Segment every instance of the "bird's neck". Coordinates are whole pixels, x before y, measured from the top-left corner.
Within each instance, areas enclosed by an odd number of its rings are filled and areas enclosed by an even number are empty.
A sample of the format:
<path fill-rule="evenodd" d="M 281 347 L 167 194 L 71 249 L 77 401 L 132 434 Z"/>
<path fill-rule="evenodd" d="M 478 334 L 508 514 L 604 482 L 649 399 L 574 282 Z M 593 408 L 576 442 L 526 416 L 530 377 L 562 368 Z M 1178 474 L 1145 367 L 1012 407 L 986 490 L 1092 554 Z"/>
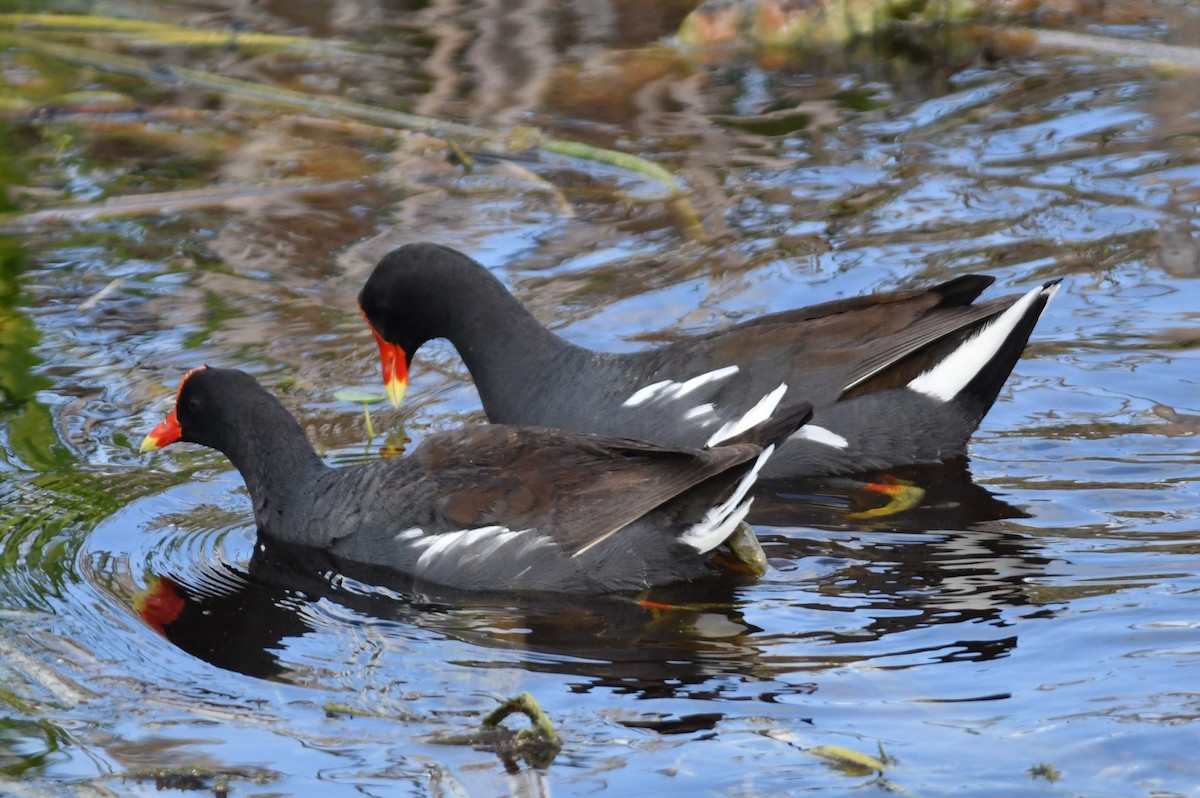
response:
<path fill-rule="evenodd" d="M 306 535 L 300 522 L 312 506 L 315 488 L 321 475 L 329 470 L 315 452 L 303 430 L 293 417 L 273 399 L 263 409 L 267 412 L 255 416 L 259 422 L 257 426 L 232 435 L 220 447 L 242 476 L 250 495 L 259 529 L 273 537 L 294 542 L 302 542 L 293 538 Z"/>
<path fill-rule="evenodd" d="M 440 317 L 449 320 L 450 327 L 445 336 L 452 342 L 470 371 L 485 408 L 492 419 L 500 421 L 516 420 L 520 408 L 507 406 L 518 402 L 524 405 L 533 387 L 563 380 L 563 370 L 582 367 L 592 353 L 566 341 L 547 329 L 514 297 L 499 282 L 488 280 L 475 286 L 454 313 L 448 307 Z M 527 390 L 512 390 L 513 383 L 529 386 Z"/>

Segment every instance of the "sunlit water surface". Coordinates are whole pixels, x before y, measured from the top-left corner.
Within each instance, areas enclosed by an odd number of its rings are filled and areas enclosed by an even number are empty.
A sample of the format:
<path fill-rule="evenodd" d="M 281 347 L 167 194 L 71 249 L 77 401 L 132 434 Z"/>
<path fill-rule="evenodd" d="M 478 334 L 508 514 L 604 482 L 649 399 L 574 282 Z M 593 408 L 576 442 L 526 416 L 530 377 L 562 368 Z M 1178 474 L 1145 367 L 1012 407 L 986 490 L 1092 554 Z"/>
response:
<path fill-rule="evenodd" d="M 5 238 L 0 313 L 0 494 L 5 500 L 0 598 L 0 793 L 132 795 L 229 788 L 234 795 L 498 795 L 546 789 L 557 795 L 749 795 L 875 793 L 892 785 L 914 795 L 1200 795 L 1200 619 L 1196 557 L 1200 550 L 1200 290 L 1200 76 L 1107 57 L 1038 51 L 990 62 L 969 49 L 918 67 L 900 58 L 770 66 L 735 57 L 656 73 L 633 54 L 601 56 L 670 33 L 678 14 L 611 10 L 615 18 L 564 17 L 521 28 L 520 48 L 497 45 L 499 22 L 476 11 L 455 19 L 365 5 L 361 20 L 330 19 L 314 3 L 245 22 L 375 43 L 395 81 L 368 69 L 357 92 L 370 100 L 487 125 L 523 124 L 656 158 L 686 179 L 707 243 L 675 208 L 634 197 L 646 187 L 602 167 L 481 160 L 472 170 L 349 130 L 331 131 L 253 109 L 208 120 L 164 117 L 163 129 L 226 142 L 216 155 L 198 143 L 193 168 L 160 174 L 84 124 L 9 125 L 27 157 L 19 180 L 75 199 L 292 176 L 356 184 L 222 208 L 34 225 Z M 661 592 L 678 610 L 648 609 L 628 600 L 525 602 L 430 596 L 296 573 L 258 554 L 242 483 L 220 456 L 183 445 L 140 459 L 136 443 L 165 412 L 184 369 L 206 363 L 247 368 L 280 394 L 334 463 L 369 455 L 360 407 L 331 398 L 337 388 L 377 389 L 376 354 L 352 301 L 374 260 L 393 245 L 423 238 L 447 243 L 480 258 L 561 335 L 592 347 L 627 350 L 769 311 L 982 270 L 997 277 L 996 295 L 1063 276 L 1061 291 L 971 447 L 971 486 L 928 475 L 925 506 L 870 523 L 838 511 L 789 518 L 803 496 L 763 503 L 757 527 L 773 567 L 760 581 Z M 481 420 L 477 400 L 449 347 L 422 349 L 405 409 L 373 414 L 385 434 L 404 428 L 414 443 L 432 430 Z M 554 763 L 542 769 L 436 738 L 468 732 L 504 697 L 533 693 L 566 741 Z M 152 104 L 198 107 L 183 93 L 81 71 L 64 88 L 116 87 Z M 886 781 L 815 755 L 818 745 L 887 755 Z M 586 95 L 579 62 L 630 82 L 616 97 Z M 176 620 L 155 629 L 152 595 L 165 584 L 182 600 Z M 309 91 L 347 66 L 306 63 Z M 288 76 L 248 60 L 241 74 Z M 212 4 L 204 24 L 238 21 Z M 1134 25 L 1126 33 L 1152 40 L 1161 30 Z M 199 768 L 192 781 L 159 769 Z"/>

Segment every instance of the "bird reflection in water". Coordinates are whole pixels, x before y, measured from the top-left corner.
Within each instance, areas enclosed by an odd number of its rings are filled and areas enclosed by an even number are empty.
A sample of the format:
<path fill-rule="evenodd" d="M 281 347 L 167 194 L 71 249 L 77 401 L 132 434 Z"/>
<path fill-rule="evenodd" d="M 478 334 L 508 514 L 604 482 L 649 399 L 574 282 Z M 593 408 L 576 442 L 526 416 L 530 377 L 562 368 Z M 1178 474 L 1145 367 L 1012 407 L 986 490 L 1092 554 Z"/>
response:
<path fill-rule="evenodd" d="M 322 552 L 288 546 L 258 544 L 246 566 L 209 561 L 197 572 L 155 574 L 134 603 L 142 618 L 181 649 L 222 668 L 262 678 L 289 680 L 288 643 L 315 630 L 311 605 L 323 600 L 349 611 L 338 617 L 397 622 L 479 647 L 476 661 L 455 660 L 463 666 L 494 667 L 487 650 L 523 651 L 503 666 L 580 677 L 571 687 L 578 693 L 603 688 L 650 697 L 716 697 L 733 688 L 729 675 L 762 680 L 798 670 L 819 671 L 833 661 L 904 654 L 908 660 L 921 655 L 897 635 L 922 627 L 959 624 L 951 643 L 926 651 L 924 661 L 985 660 L 1006 655 L 1017 643 L 1015 637 L 995 634 L 1007 609 L 1030 603 L 1024 584 L 1044 572 L 1045 563 L 1033 539 L 992 522 L 1025 515 L 973 483 L 960 465 L 891 473 L 886 478 L 921 487 L 921 501 L 900 513 L 862 516 L 863 510 L 887 504 L 889 498 L 865 487 L 885 477 L 764 488 L 755 506 L 753 521 L 774 569 L 761 581 L 734 575 L 660 588 L 646 594 L 591 597 L 430 592 L 396 582 L 395 575 L 332 560 Z M 815 620 L 828 611 L 828 625 L 787 631 L 786 653 L 780 651 L 780 629 L 769 634 L 747 619 L 762 596 L 783 596 Z M 897 651 L 855 645 L 894 638 Z M 862 625 L 847 632 L 847 611 L 861 617 Z M 800 564 L 818 562 L 816 577 Z"/>

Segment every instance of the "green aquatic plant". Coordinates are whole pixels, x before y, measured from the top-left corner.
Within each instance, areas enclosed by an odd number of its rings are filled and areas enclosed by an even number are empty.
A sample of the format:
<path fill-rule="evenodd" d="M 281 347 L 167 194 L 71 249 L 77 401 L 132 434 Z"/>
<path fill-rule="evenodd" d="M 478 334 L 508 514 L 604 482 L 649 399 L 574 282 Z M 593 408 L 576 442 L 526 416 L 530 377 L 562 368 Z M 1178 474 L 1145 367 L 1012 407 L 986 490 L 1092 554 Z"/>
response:
<path fill-rule="evenodd" d="M 350 389 L 343 389 L 334 393 L 334 397 L 341 401 L 361 403 L 363 407 L 365 428 L 369 440 L 374 440 L 375 434 L 369 408 L 371 404 L 382 402 L 386 397 L 376 393 L 366 392 Z"/>
<path fill-rule="evenodd" d="M 562 747 L 562 740 L 553 724 L 530 692 L 525 692 L 505 700 L 483 718 L 478 729 L 468 733 L 439 736 L 430 739 L 435 743 L 449 745 L 465 745 L 494 752 L 510 770 L 515 770 L 519 759 L 536 768 L 546 768 L 553 762 Z M 530 720 L 530 727 L 515 732 L 501 723 L 512 714 L 523 714 Z"/>
<path fill-rule="evenodd" d="M 521 127 L 500 131 L 433 118 L 359 102 L 219 75 L 205 70 L 181 66 L 167 66 L 130 55 L 98 49 L 91 44 L 106 37 L 114 50 L 127 43 L 124 36 L 133 32 L 158 45 L 246 45 L 249 41 L 270 47 L 309 48 L 337 47 L 352 58 L 355 50 L 344 44 L 320 42 L 302 37 L 256 36 L 249 34 L 183 29 L 164 23 L 75 15 L 0 14 L 0 29 L 7 28 L 14 32 L 0 35 L 0 45 L 28 48 L 59 60 L 132 76 L 151 83 L 171 82 L 219 93 L 241 101 L 308 113 L 321 118 L 365 122 L 393 130 L 419 131 L 455 142 L 450 148 L 459 152 L 477 150 L 503 156 L 535 150 L 578 161 L 603 164 L 643 178 L 659 188 L 659 199 L 678 202 L 688 193 L 680 180 L 663 166 L 636 155 L 545 135 L 539 131 Z M 72 42 L 79 30 L 89 31 L 88 45 Z"/>

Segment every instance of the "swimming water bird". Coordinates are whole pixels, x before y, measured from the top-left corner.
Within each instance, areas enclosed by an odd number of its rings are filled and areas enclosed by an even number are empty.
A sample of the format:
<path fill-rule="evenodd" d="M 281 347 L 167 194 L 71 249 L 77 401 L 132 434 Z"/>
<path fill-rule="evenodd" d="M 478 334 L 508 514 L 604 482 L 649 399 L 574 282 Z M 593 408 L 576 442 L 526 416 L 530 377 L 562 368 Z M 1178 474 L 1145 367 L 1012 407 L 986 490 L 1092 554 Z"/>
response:
<path fill-rule="evenodd" d="M 525 427 L 478 425 L 428 436 L 415 451 L 404 457 L 334 470 L 321 461 L 293 416 L 250 376 L 240 371 L 205 367 L 188 372 L 180 384 L 174 410 L 143 440 L 143 453 L 182 440 L 222 451 L 239 471 L 249 491 L 259 534 L 267 539 L 319 551 L 341 561 L 396 572 L 422 583 L 466 590 L 502 590 L 594 593 L 639 589 L 713 574 L 721 557 L 739 561 L 735 546 L 751 501 L 747 495 L 777 442 L 792 434 L 812 412 L 807 404 L 785 408 L 769 421 L 709 449 L 681 449 L 628 440 Z"/>
<path fill-rule="evenodd" d="M 455 346 L 473 378 L 488 418 L 495 423 L 524 424 L 643 439 L 670 446 L 711 446 L 768 417 L 783 403 L 804 399 L 814 405 L 814 419 L 783 443 L 762 472 L 773 479 L 855 473 L 959 458 L 1011 372 L 1044 308 L 1058 289 L 1057 279 L 1024 293 L 974 302 L 995 279 L 984 275 L 961 276 L 928 288 L 885 292 L 776 313 L 645 351 L 616 354 L 593 351 L 567 342 L 541 325 L 486 268 L 457 250 L 423 242 L 400 247 L 384 257 L 363 286 L 357 301 L 378 343 L 387 391 L 395 406 L 401 402 L 413 356 L 427 340 L 445 338 Z"/>

